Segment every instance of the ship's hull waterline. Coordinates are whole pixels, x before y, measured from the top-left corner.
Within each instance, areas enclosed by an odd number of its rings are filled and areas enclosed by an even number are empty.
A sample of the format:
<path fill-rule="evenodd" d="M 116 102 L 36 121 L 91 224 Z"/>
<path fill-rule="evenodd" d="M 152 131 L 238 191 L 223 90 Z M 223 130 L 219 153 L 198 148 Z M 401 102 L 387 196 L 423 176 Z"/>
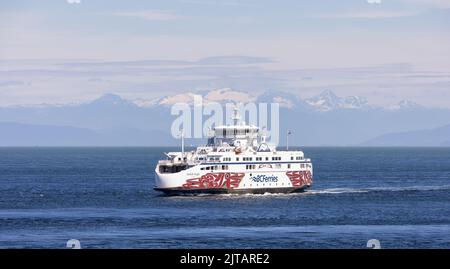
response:
<path fill-rule="evenodd" d="M 154 188 L 154 190 L 162 192 L 164 195 L 173 196 L 191 196 L 209 194 L 209 195 L 228 194 L 264 194 L 268 193 L 273 194 L 284 194 L 305 192 L 310 186 L 305 186 L 303 187 L 295 187 L 273 188 L 260 188 L 256 189 L 254 188 L 238 189 L 218 188 L 196 189 L 172 188 Z"/>

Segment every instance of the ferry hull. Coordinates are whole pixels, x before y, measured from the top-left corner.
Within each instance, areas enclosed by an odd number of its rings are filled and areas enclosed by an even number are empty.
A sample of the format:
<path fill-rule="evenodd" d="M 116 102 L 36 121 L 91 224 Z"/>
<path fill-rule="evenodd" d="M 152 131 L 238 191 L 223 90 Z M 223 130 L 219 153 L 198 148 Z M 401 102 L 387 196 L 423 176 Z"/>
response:
<path fill-rule="evenodd" d="M 298 193 L 306 191 L 310 186 L 304 186 L 300 187 L 294 187 L 272 188 L 250 188 L 240 189 L 218 188 L 195 189 L 175 188 L 154 188 L 154 190 L 162 192 L 166 195 L 173 196 L 190 195 L 213 194 L 254 194 L 277 193 L 283 194 L 290 193 Z"/>
<path fill-rule="evenodd" d="M 301 192 L 308 188 L 312 185 L 312 168 L 307 170 L 287 171 L 234 172 L 209 172 L 205 174 L 197 174 L 194 176 L 188 176 L 186 171 L 172 174 L 161 174 L 156 171 L 156 178 L 154 190 L 163 192 L 168 195 L 184 195 L 207 194 L 245 194 L 286 193 Z"/>

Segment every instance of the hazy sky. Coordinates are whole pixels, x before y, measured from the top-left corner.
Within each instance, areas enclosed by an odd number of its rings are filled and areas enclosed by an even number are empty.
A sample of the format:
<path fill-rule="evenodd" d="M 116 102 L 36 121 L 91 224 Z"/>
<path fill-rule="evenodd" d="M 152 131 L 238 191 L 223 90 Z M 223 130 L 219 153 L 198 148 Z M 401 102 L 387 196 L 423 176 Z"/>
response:
<path fill-rule="evenodd" d="M 133 98 L 153 98 L 163 93 L 231 86 L 243 90 L 257 90 L 278 89 L 298 92 L 300 96 L 310 96 L 327 88 L 343 95 L 362 95 L 376 103 L 393 103 L 405 98 L 430 106 L 450 107 L 450 0 L 316 0 L 312 1 L 216 0 L 156 0 L 150 1 L 84 0 L 12 1 L 0 0 L 0 105 L 81 101 L 111 91 Z M 202 58 L 228 55 L 261 57 L 262 61 L 246 60 L 222 64 L 213 63 L 214 68 L 207 70 L 208 65 L 197 63 Z M 183 63 L 156 62 L 125 67 L 120 61 L 139 61 L 143 60 L 165 60 L 188 61 Z M 112 65 L 99 65 L 98 62 L 112 62 Z M 69 65 L 80 62 L 90 63 L 85 65 Z M 240 71 L 245 77 L 239 77 Z"/>

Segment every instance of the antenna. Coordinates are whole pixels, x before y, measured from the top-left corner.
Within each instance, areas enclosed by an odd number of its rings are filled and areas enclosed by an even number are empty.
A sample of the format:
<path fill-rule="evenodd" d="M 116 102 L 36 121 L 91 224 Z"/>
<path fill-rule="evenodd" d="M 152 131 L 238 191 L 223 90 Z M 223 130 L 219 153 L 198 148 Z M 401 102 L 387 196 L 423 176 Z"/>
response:
<path fill-rule="evenodd" d="M 239 114 L 239 109 L 237 104 L 236 103 L 233 109 L 233 115 L 232 117 L 233 123 L 235 126 L 238 125 L 241 118 L 241 116 Z"/>
<path fill-rule="evenodd" d="M 286 139 L 286 151 L 290 150 L 289 149 L 289 135 L 291 134 L 291 130 L 287 130 Z"/>

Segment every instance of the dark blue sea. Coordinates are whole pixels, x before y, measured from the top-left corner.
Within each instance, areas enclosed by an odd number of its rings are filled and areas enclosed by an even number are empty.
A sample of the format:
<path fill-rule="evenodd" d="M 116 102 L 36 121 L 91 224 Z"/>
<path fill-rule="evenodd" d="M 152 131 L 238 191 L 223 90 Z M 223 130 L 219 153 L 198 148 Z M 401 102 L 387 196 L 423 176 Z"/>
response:
<path fill-rule="evenodd" d="M 313 187 L 307 193 L 293 194 L 238 195 L 219 195 L 188 197 L 167 197 L 153 191 L 155 163 L 168 148 L 0 148 L 0 248 L 65 248 L 68 239 L 79 239 L 82 248 L 365 248 L 369 239 L 379 239 L 382 248 L 450 248 L 450 148 L 302 148 L 307 156 L 312 158 L 315 170 Z"/>

